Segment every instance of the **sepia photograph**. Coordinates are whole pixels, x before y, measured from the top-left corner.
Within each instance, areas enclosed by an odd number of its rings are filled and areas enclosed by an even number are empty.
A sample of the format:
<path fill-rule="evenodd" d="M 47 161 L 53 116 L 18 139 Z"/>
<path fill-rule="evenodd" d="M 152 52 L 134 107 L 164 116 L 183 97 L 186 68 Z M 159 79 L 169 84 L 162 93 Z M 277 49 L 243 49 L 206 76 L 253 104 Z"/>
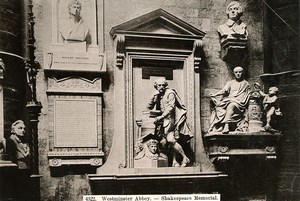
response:
<path fill-rule="evenodd" d="M 198 200 L 225 201 L 300 201 L 300 30 L 300 0 L 115 0 L 0 0 L 0 201 L 194 201 Z"/>

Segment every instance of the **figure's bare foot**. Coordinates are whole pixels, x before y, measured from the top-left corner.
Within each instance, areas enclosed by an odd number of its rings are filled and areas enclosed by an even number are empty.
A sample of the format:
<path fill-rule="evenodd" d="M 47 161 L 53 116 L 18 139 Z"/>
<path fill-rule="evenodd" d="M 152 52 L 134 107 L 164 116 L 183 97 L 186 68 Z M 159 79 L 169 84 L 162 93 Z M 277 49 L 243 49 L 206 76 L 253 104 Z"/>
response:
<path fill-rule="evenodd" d="M 182 162 L 181 167 L 186 167 L 186 165 L 191 161 L 186 157 L 184 158 L 183 158 Z"/>
<path fill-rule="evenodd" d="M 172 166 L 175 167 L 180 167 L 180 165 L 177 161 L 173 161 L 173 162 Z"/>
<path fill-rule="evenodd" d="M 221 132 L 223 129 L 223 127 L 218 127 L 220 128 L 213 127 L 212 132 Z"/>
<path fill-rule="evenodd" d="M 272 128 L 271 126 L 267 125 L 263 128 L 265 128 L 265 131 L 273 133 L 277 132 L 277 130 Z"/>
<path fill-rule="evenodd" d="M 229 132 L 229 125 L 227 124 L 226 123 L 222 131 L 223 134 L 228 134 Z"/>

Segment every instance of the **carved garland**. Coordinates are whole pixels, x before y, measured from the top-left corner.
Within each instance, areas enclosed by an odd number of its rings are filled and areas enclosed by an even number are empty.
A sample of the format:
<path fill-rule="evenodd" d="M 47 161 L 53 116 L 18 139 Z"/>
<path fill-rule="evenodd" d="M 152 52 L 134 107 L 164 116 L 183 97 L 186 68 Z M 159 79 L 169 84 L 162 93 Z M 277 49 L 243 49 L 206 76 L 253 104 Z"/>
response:
<path fill-rule="evenodd" d="M 4 77 L 5 65 L 2 59 L 0 57 L 0 81 L 3 81 Z"/>
<path fill-rule="evenodd" d="M 200 68 L 201 58 L 202 42 L 202 40 L 195 40 L 194 43 L 194 48 L 193 46 L 194 54 L 194 69 L 197 73 L 198 72 Z"/>
<path fill-rule="evenodd" d="M 119 68 L 123 68 L 123 62 L 125 58 L 125 36 L 123 35 L 117 35 L 116 38 L 116 43 L 117 41 L 116 47 L 117 45 L 116 50 L 116 66 Z"/>

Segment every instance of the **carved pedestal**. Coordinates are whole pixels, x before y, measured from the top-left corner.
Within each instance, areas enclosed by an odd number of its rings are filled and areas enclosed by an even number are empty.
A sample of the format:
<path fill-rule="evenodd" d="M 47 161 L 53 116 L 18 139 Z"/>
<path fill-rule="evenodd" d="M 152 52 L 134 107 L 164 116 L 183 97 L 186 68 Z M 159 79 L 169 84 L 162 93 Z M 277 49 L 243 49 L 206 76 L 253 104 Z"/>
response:
<path fill-rule="evenodd" d="M 168 162 L 167 159 L 163 158 L 154 159 L 150 159 L 146 157 L 143 158 L 139 160 L 137 160 L 134 162 L 134 166 L 137 168 L 151 168 L 166 167 L 168 166 Z"/>
<path fill-rule="evenodd" d="M 248 109 L 249 126 L 248 131 L 251 132 L 249 133 L 254 132 L 264 131 L 262 119 L 263 114 L 262 107 L 262 97 L 257 93 L 252 93 L 250 97 Z"/>

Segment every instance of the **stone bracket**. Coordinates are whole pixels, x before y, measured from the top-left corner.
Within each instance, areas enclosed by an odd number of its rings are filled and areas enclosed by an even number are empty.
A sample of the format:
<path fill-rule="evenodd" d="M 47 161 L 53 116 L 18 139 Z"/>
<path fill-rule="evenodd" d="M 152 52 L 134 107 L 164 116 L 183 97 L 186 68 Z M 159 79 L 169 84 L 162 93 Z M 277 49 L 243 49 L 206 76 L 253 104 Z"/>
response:
<path fill-rule="evenodd" d="M 270 159 L 277 159 L 277 149 L 279 141 L 282 135 L 280 132 L 272 134 L 267 132 L 261 132 L 244 133 L 242 132 L 231 132 L 228 134 L 223 134 L 219 132 L 213 132 L 207 133 L 204 137 L 207 143 L 208 153 L 210 158 L 214 160 L 214 162 L 226 162 L 233 158 L 244 157 L 251 157 L 255 156 L 255 157 L 269 160 Z"/>
<path fill-rule="evenodd" d="M 221 41 L 221 58 L 231 66 L 232 68 L 236 66 L 244 66 L 245 60 L 246 62 L 247 48 L 247 39 L 239 38 L 227 38 Z"/>
<path fill-rule="evenodd" d="M 104 154 L 101 150 L 101 152 L 49 152 L 48 154 L 49 166 L 52 167 L 60 167 L 66 165 L 83 165 L 100 166 L 103 164 L 103 160 Z"/>

